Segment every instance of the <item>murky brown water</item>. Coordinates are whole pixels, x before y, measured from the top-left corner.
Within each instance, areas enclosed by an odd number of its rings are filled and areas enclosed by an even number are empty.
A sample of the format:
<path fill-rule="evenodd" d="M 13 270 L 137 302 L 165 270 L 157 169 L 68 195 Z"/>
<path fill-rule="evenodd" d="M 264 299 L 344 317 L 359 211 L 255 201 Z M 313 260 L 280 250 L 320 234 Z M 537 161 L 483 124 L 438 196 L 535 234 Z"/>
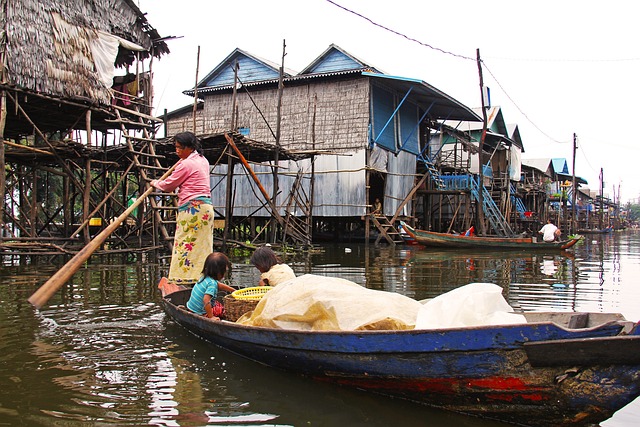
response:
<path fill-rule="evenodd" d="M 41 310 L 34 310 L 26 299 L 57 270 L 55 265 L 0 266 L 0 425 L 50 426 L 141 425 L 182 426 L 221 425 L 333 425 L 499 426 L 494 422 L 457 415 L 316 382 L 254 364 L 205 343 L 169 321 L 163 315 L 154 283 L 168 269 L 151 258 L 119 258 L 93 259 Z M 322 246 L 312 254 L 288 255 L 286 260 L 298 274 L 309 273 L 346 278 L 371 288 L 398 292 L 416 299 L 430 298 L 469 282 L 489 282 L 501 285 L 510 304 L 525 310 L 584 310 L 621 312 L 630 320 L 640 320 L 640 289 L 636 283 L 640 273 L 640 233 L 629 231 L 606 236 L 590 236 L 571 253 L 548 255 L 518 253 L 442 251 L 405 246 L 396 250 L 356 244 Z M 231 285 L 254 285 L 259 273 L 249 264 L 247 255 L 234 255 Z M 640 401 L 635 401 L 602 425 L 609 427 L 627 427 L 640 425 Z"/>

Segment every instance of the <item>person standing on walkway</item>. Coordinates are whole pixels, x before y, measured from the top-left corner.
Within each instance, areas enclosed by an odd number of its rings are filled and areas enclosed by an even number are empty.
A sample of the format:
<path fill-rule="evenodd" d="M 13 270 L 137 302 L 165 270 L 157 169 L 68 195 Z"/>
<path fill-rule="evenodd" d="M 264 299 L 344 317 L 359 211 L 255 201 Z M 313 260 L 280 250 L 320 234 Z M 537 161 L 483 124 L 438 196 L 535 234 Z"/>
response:
<path fill-rule="evenodd" d="M 173 138 L 175 149 L 179 159 L 175 169 L 170 176 L 163 180 L 152 180 L 150 185 L 164 192 L 170 192 L 178 189 L 179 204 L 172 256 L 168 279 L 170 283 L 193 285 L 199 278 L 203 269 L 204 261 L 213 250 L 213 230 L 214 212 L 211 199 L 210 178 L 210 166 L 203 153 L 200 141 L 192 132 L 177 133 Z"/>

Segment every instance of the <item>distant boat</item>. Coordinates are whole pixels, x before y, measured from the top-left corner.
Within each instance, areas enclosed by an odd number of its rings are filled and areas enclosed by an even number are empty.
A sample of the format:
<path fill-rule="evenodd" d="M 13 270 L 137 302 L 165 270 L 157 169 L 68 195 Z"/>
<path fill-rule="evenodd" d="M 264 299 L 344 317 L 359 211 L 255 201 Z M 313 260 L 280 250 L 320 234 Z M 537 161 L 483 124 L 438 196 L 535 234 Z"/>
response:
<path fill-rule="evenodd" d="M 533 237 L 520 237 L 516 238 L 496 237 L 472 236 L 448 234 L 416 229 L 402 222 L 403 229 L 420 244 L 426 246 L 456 248 L 487 248 L 517 250 L 521 249 L 530 250 L 564 250 L 570 248 L 583 238 L 581 236 L 572 239 L 552 242 L 539 241 Z"/>
<path fill-rule="evenodd" d="M 610 226 L 602 229 L 595 228 L 593 229 L 580 229 L 576 231 L 580 234 L 605 234 L 610 233 L 613 231 L 613 227 Z"/>
<path fill-rule="evenodd" d="M 640 395 L 640 333 L 638 324 L 625 320 L 622 315 L 611 313 L 575 313 L 569 312 L 523 313 L 528 323 L 509 325 L 463 327 L 428 330 L 303 331 L 247 326 L 224 320 L 211 320 L 183 308 L 192 290 L 186 289 L 164 296 L 161 303 L 167 315 L 190 332 L 225 349 L 265 365 L 323 381 L 408 400 L 452 411 L 523 425 L 549 426 L 566 425 L 597 425 Z"/>

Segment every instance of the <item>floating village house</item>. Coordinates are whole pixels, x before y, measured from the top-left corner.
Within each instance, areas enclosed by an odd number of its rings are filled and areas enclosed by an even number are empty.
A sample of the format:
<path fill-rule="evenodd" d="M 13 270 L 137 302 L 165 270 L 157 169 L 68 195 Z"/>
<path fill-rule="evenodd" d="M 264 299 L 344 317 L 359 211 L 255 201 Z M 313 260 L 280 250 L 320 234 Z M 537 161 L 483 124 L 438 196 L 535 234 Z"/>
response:
<path fill-rule="evenodd" d="M 1 101 L 0 136 L 4 142 L 0 146 L 0 191 L 3 195 L 1 221 L 2 229 L 0 245 L 4 253 L 22 252 L 31 254 L 42 253 L 55 248 L 70 252 L 75 241 L 81 245 L 89 239 L 89 222 L 104 224 L 124 211 L 130 194 L 139 193 L 140 179 L 137 154 L 149 150 L 139 144 L 153 141 L 156 120 L 149 116 L 152 92 L 149 68 L 153 58 L 168 53 L 167 46 L 132 0 L 113 0 L 108 2 L 92 0 L 0 0 L 0 20 L 3 36 L 0 42 L 1 70 L 0 93 Z M 129 190 L 129 184 L 135 185 L 135 191 Z"/>
<path fill-rule="evenodd" d="M 304 230 L 313 231 L 314 239 L 344 237 L 353 232 L 368 231 L 371 208 L 376 198 L 380 199 L 385 216 L 396 218 L 401 216 L 410 217 L 415 213 L 414 198 L 418 183 L 430 182 L 430 176 L 418 167 L 433 130 L 444 120 L 482 121 L 474 111 L 432 86 L 420 80 L 388 75 L 332 44 L 328 49 L 297 74 L 239 49 L 235 50 L 201 80 L 195 88 L 184 92 L 203 100 L 197 107 L 196 133 L 203 136 L 236 130 L 248 140 L 274 144 L 293 153 L 304 154 L 309 158 L 298 161 L 277 162 L 277 176 L 273 173 L 276 162 L 253 164 L 251 168 L 268 195 L 277 193 L 275 205 L 281 217 L 295 216 L 307 221 Z M 232 190 L 225 191 L 228 170 L 221 163 L 214 168 L 213 197 L 217 212 L 237 223 L 244 218 L 268 218 L 273 214 L 265 208 L 266 202 L 255 188 L 256 182 L 241 176 L 247 172 L 238 165 L 233 172 L 234 182 Z M 193 130 L 193 108 L 186 107 L 166 115 L 168 136 L 184 130 Z M 373 222 L 382 230 L 385 225 Z M 234 202 L 228 203 L 228 194 Z"/>
<path fill-rule="evenodd" d="M 576 206 L 575 210 L 576 218 L 576 224 L 572 224 L 574 192 L 573 184 L 574 174 L 570 174 L 566 158 L 538 158 L 536 159 L 523 159 L 523 190 L 527 195 L 525 201 L 542 223 L 551 218 L 555 223 L 562 225 L 566 229 L 581 228 L 584 224 L 588 215 L 589 198 L 586 193 L 580 190 L 580 185 L 586 185 L 587 181 L 580 177 L 575 177 L 577 191 L 575 195 Z"/>
<path fill-rule="evenodd" d="M 518 126 L 505 123 L 501 107 L 496 106 L 486 106 L 485 111 L 487 119 L 487 128 L 481 150 L 480 145 L 484 125 L 475 121 L 446 120 L 443 127 L 449 133 L 439 132 L 433 136 L 429 145 L 430 157 L 443 173 L 441 177 L 443 190 L 438 199 L 432 197 L 431 215 L 427 216 L 427 223 L 430 228 L 437 231 L 462 231 L 473 225 L 477 226 L 477 207 L 482 203 L 487 233 L 503 236 L 509 236 L 527 229 L 529 218 L 525 215 L 526 209 L 517 190 L 517 184 L 521 179 L 522 155 L 524 148 Z M 483 114 L 482 109 L 473 109 L 479 115 Z M 481 174 L 483 186 L 478 185 Z"/>

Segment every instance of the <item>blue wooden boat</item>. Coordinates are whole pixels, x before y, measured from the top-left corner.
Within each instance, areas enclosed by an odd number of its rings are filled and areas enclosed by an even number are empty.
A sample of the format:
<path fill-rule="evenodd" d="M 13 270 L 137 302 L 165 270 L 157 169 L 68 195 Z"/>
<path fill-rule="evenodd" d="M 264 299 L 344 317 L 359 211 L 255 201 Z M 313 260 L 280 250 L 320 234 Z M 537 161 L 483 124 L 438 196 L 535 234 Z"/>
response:
<path fill-rule="evenodd" d="M 504 237 L 472 236 L 458 235 L 446 233 L 442 233 L 416 229 L 401 221 L 403 229 L 421 245 L 433 247 L 458 248 L 487 248 L 499 250 L 526 250 L 557 251 L 569 249 L 581 240 L 582 236 L 566 240 L 551 242 L 545 242 L 532 237 Z"/>
<path fill-rule="evenodd" d="M 257 362 L 319 380 L 413 401 L 447 410 L 523 425 L 547 426 L 596 424 L 606 419 L 640 395 L 640 330 L 637 323 L 627 321 L 619 314 L 593 313 L 523 313 L 527 318 L 527 324 L 431 330 L 377 331 L 296 331 L 246 326 L 227 321 L 214 321 L 183 309 L 191 291 L 186 289 L 165 296 L 162 300 L 163 308 L 169 317 L 192 333 L 221 347 Z"/>

